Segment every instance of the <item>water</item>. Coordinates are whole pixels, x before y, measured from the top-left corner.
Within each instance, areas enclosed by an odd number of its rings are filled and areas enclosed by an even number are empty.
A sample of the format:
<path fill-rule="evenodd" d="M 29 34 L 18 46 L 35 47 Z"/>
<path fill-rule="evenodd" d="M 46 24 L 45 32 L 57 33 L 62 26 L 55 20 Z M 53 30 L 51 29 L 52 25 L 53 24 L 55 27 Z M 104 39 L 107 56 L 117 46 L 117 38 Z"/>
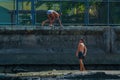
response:
<path fill-rule="evenodd" d="M 110 75 L 106 74 L 103 72 L 97 72 L 99 73 L 91 74 L 84 75 L 78 74 L 69 74 L 61 76 L 51 77 L 15 77 L 7 76 L 3 75 L 5 76 L 0 76 L 0 80 L 120 80 L 120 75 Z"/>
<path fill-rule="evenodd" d="M 1 79 L 0 80 L 120 80 L 120 78 L 118 79 L 114 79 L 113 77 L 113 79 L 99 78 L 75 78 L 71 79 L 57 78 L 47 78 L 33 77 L 15 77 L 17 78 L 12 77 L 11 78 L 7 78 Z"/>

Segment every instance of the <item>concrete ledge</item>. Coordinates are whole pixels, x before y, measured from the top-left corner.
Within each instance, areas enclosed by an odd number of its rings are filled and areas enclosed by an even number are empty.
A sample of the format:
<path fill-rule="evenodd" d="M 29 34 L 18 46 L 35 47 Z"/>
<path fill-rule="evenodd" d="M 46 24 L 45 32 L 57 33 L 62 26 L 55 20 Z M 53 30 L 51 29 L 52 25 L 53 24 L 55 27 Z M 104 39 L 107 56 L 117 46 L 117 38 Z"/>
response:
<path fill-rule="evenodd" d="M 102 30 L 108 28 L 110 28 L 110 26 L 63 26 L 62 28 L 57 26 L 50 27 L 48 26 L 43 26 L 45 27 L 39 26 L 22 26 L 24 25 L 16 26 L 10 26 L 6 25 L 8 26 L 0 26 L 0 30 L 12 30 L 10 31 L 19 30 L 52 30 L 50 29 L 55 30 L 65 30 L 63 29 L 68 30 L 79 30 L 83 29 L 88 30 Z"/>
<path fill-rule="evenodd" d="M 11 35 L 9 34 L 19 34 L 26 35 L 24 34 L 28 35 L 33 34 L 50 35 L 77 35 L 84 34 L 82 35 L 87 34 L 93 34 L 97 33 L 95 34 L 100 34 L 104 32 L 111 27 L 105 26 L 93 26 L 95 27 L 91 26 L 65 26 L 61 28 L 61 27 L 56 26 L 52 27 L 46 26 L 43 27 L 39 26 L 0 26 L 0 34 L 5 34 L 3 35 L 7 34 Z"/>

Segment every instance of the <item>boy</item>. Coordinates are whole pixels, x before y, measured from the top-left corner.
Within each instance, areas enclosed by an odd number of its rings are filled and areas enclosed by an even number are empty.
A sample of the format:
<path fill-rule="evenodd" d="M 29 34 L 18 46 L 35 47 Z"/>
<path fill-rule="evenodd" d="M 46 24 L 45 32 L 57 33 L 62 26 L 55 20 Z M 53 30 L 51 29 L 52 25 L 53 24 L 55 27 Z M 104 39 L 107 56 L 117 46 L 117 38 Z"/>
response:
<path fill-rule="evenodd" d="M 45 23 L 48 22 L 50 23 L 49 26 L 53 26 L 54 21 L 57 20 L 58 20 L 61 27 L 62 27 L 62 26 L 60 18 L 60 14 L 57 12 L 53 10 L 48 10 L 47 13 L 48 19 L 42 22 L 42 25 L 43 27 Z"/>
<path fill-rule="evenodd" d="M 86 55 L 87 51 L 87 49 L 84 43 L 84 40 L 82 39 L 81 38 L 78 44 L 78 48 L 76 52 L 76 56 L 79 58 L 80 66 L 80 71 L 84 71 L 85 69 L 84 65 L 83 60 Z"/>

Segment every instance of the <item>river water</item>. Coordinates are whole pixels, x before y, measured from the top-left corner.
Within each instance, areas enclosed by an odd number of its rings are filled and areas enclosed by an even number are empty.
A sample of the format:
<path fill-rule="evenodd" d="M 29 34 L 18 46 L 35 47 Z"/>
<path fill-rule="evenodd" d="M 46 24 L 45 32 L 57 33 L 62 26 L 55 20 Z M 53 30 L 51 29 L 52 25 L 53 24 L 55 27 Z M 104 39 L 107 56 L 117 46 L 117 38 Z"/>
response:
<path fill-rule="evenodd" d="M 16 77 L 6 76 L 4 75 L 5 76 L 0 76 L 0 80 L 120 80 L 120 74 L 118 75 L 116 75 L 112 74 L 114 75 L 110 75 L 103 73 L 98 73 L 94 74 L 85 75 L 77 74 L 70 74 L 61 76 L 49 77 Z"/>
<path fill-rule="evenodd" d="M 117 79 L 111 78 L 112 79 L 108 78 L 109 79 L 103 78 L 98 78 L 100 77 L 96 78 L 74 78 L 70 79 L 58 78 L 47 78 L 33 77 L 20 77 L 22 78 L 18 77 L 14 78 L 10 77 L 12 78 L 2 78 L 4 79 L 1 78 L 0 80 L 120 80 L 120 78 Z"/>

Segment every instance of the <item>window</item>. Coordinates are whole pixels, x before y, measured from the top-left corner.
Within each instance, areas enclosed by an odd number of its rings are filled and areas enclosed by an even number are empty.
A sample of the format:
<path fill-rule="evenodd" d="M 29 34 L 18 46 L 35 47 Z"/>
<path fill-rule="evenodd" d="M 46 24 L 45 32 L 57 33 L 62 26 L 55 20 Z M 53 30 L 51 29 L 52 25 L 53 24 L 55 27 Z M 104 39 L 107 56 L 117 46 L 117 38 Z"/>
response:
<path fill-rule="evenodd" d="M 110 20 L 110 24 L 120 24 L 120 2 L 110 2 L 110 16 L 109 14 Z"/>
<path fill-rule="evenodd" d="M 15 3 L 14 5 L 15 1 L 16 0 L 0 0 L 0 24 L 14 24 L 15 22 L 15 16 L 12 14 L 16 14 L 12 11 L 15 10 Z"/>
<path fill-rule="evenodd" d="M 89 24 L 96 25 L 103 25 L 107 24 L 108 16 L 108 6 L 107 2 L 90 2 L 89 5 Z"/>

